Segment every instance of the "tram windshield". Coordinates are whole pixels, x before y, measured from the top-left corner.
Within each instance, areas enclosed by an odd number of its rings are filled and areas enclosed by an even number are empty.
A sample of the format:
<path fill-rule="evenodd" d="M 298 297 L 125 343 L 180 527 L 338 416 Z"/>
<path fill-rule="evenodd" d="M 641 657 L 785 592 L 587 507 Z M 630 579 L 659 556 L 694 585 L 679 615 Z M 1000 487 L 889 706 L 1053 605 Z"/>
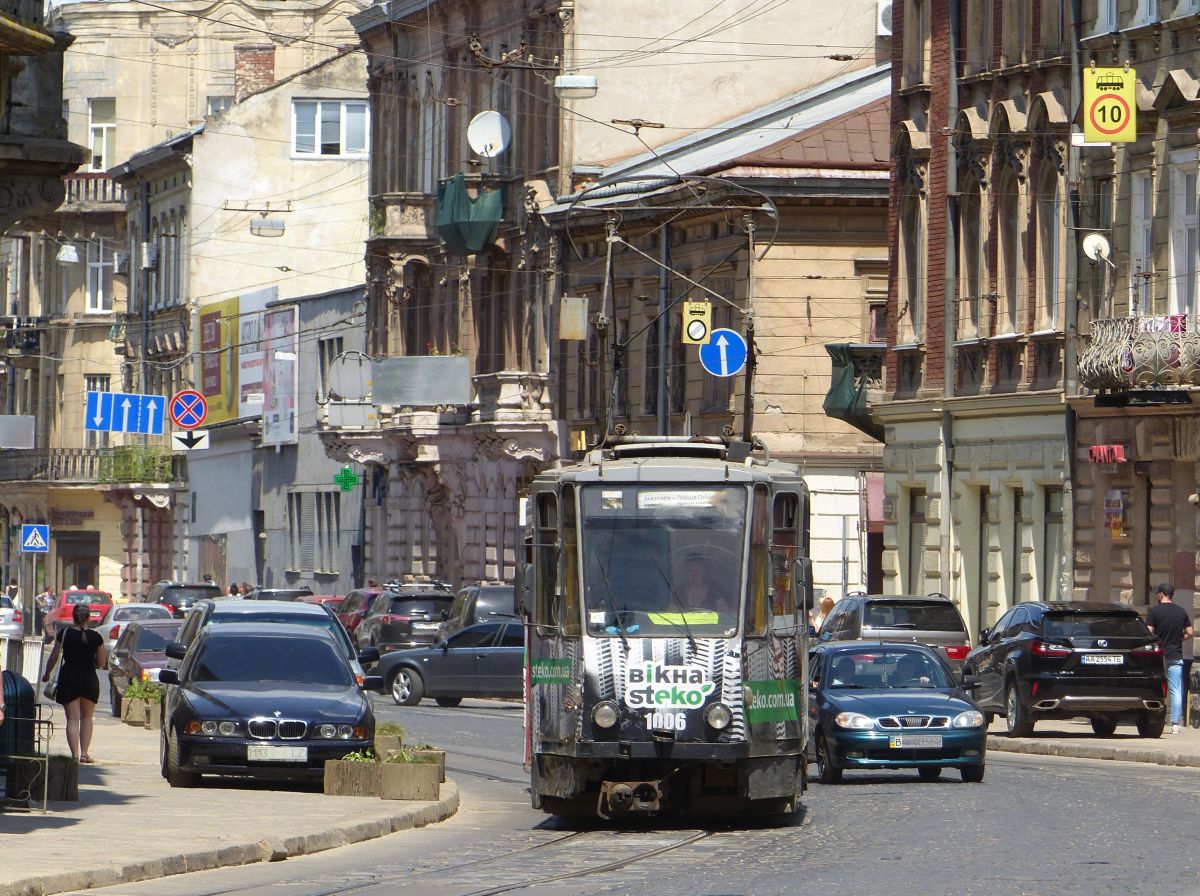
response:
<path fill-rule="evenodd" d="M 581 553 L 583 564 L 586 630 L 592 636 L 710 637 L 728 635 L 737 629 L 741 599 L 747 494 L 744 488 L 732 486 L 692 486 L 681 484 L 592 485 L 581 489 Z"/>

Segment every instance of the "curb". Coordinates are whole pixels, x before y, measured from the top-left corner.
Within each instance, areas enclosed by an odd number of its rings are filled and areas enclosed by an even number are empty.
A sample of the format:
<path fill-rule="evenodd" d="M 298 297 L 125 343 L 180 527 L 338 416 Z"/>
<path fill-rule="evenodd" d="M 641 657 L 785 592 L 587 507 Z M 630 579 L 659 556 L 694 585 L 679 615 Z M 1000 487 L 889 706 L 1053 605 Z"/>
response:
<path fill-rule="evenodd" d="M 1111 760 L 1155 764 L 1163 766 L 1200 768 L 1200 756 L 1177 753 L 1168 753 L 1156 750 L 1097 745 L 1065 743 L 1018 739 L 990 734 L 987 739 L 988 751 L 1102 760 Z"/>
<path fill-rule="evenodd" d="M 273 862 L 336 848 L 443 821 L 457 813 L 460 803 L 460 795 L 456 784 L 447 780 L 442 786 L 444 793 L 438 801 L 404 809 L 388 816 L 340 826 L 324 831 L 284 838 L 267 837 L 255 842 L 231 845 L 124 864 L 36 876 L 0 885 L 0 896 L 38 896 L 152 880 L 185 873 L 264 862 Z"/>

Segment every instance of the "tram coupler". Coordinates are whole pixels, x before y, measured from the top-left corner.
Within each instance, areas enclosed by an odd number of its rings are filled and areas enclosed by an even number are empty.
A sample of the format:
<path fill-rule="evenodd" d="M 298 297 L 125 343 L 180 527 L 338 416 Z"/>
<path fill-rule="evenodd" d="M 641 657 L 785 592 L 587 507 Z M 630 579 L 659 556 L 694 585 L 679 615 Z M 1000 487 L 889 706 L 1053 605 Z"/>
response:
<path fill-rule="evenodd" d="M 647 782 L 603 782 L 601 786 L 598 813 L 603 818 L 632 813 L 655 812 L 661 809 L 663 793 L 660 780 Z"/>

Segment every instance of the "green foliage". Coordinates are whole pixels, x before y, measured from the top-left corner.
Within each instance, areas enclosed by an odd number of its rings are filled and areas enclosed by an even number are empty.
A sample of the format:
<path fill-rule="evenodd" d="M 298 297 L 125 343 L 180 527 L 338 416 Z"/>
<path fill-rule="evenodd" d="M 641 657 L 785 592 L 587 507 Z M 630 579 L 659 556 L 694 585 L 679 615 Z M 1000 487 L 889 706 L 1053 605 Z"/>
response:
<path fill-rule="evenodd" d="M 377 724 L 375 734 L 381 736 L 394 736 L 402 738 L 405 733 L 403 728 L 399 723 L 389 721 Z"/>
<path fill-rule="evenodd" d="M 163 690 L 158 684 L 143 679 L 133 681 L 128 685 L 122 695 L 123 700 L 138 699 L 154 703 L 161 702 Z"/>
<path fill-rule="evenodd" d="M 134 445 L 113 448 L 110 453 L 104 454 L 99 458 L 98 478 L 103 481 L 128 483 L 139 482 L 173 482 L 172 454 L 169 450 L 155 447 Z"/>
<path fill-rule="evenodd" d="M 381 760 L 386 763 L 402 763 L 425 764 L 433 764 L 437 762 L 437 757 L 434 753 L 428 752 L 422 752 L 412 748 L 403 748 L 398 751 L 390 751 L 387 756 Z"/>
<path fill-rule="evenodd" d="M 366 750 L 350 752 L 341 757 L 341 761 L 352 762 L 376 762 L 376 756 L 372 750 L 368 749 Z"/>

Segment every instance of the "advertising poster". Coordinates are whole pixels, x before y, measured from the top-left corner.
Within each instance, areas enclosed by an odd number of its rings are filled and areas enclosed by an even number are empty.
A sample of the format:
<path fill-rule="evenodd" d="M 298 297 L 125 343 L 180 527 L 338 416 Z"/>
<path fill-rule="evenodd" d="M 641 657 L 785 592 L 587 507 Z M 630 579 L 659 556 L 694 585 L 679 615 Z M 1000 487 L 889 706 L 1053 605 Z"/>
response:
<path fill-rule="evenodd" d="M 199 346 L 201 354 L 199 367 L 201 374 L 199 389 L 208 402 L 207 424 L 215 424 L 235 419 L 237 412 L 236 323 L 239 306 L 238 297 L 202 305 L 199 314 L 200 330 Z"/>
<path fill-rule="evenodd" d="M 237 417 L 243 418 L 261 415 L 263 409 L 264 375 L 263 318 L 267 304 L 277 298 L 277 287 L 271 287 L 242 295 L 239 300 L 237 353 L 238 357 L 238 400 Z"/>
<path fill-rule="evenodd" d="M 297 307 L 292 307 L 269 310 L 264 315 L 263 336 L 265 348 L 263 366 L 264 397 L 262 423 L 262 445 L 296 444 L 298 428 L 296 414 L 296 401 L 298 362 Z"/>

